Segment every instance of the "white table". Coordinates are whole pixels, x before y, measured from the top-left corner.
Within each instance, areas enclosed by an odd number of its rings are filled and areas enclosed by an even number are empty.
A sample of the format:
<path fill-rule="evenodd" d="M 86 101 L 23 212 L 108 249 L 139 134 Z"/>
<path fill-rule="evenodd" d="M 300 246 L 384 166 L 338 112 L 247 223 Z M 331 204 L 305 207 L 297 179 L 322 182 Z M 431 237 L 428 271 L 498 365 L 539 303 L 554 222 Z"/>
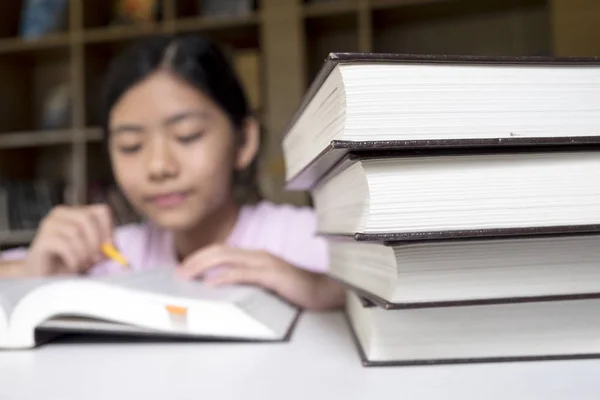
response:
<path fill-rule="evenodd" d="M 271 344 L 143 343 L 55 343 L 30 351 L 0 352 L 0 400 L 99 400 L 130 399 L 150 400 L 157 399 L 300 399 L 304 400 L 337 399 L 461 399 L 568 399 L 579 400 L 600 398 L 600 360 L 457 365 L 445 366 L 364 368 L 361 363 L 341 313 L 307 314 L 302 315 L 291 342 Z"/>

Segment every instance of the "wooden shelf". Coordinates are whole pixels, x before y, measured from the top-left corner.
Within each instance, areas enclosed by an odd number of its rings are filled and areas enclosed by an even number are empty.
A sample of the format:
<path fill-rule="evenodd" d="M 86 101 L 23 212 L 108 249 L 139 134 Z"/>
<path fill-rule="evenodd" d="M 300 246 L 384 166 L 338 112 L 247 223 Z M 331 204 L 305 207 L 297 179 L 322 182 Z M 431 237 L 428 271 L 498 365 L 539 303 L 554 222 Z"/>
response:
<path fill-rule="evenodd" d="M 49 35 L 45 37 L 37 39 L 24 39 L 16 37 L 0 39 L 0 54 L 7 53 L 23 52 L 53 49 L 62 47 L 67 48 L 70 43 L 70 36 L 66 33 L 61 34 Z"/>
<path fill-rule="evenodd" d="M 335 1 L 320 3 L 313 3 L 305 4 L 303 10 L 303 14 L 305 18 L 314 18 L 332 16 L 357 12 L 359 8 L 359 4 L 358 0 L 337 0 Z"/>
<path fill-rule="evenodd" d="M 76 138 L 76 132 L 73 130 L 65 130 L 43 131 L 36 131 L 30 132 L 24 131 L 20 132 L 0 133 L 0 149 L 16 148 L 35 147 L 53 146 L 58 145 L 71 144 Z M 84 134 L 85 141 L 93 142 L 102 140 L 102 132 L 100 128 L 87 128 Z"/>
<path fill-rule="evenodd" d="M 30 243 L 34 239 L 36 232 L 35 230 L 24 230 L 20 231 L 10 231 L 0 232 L 0 246 L 15 246 L 26 245 Z"/>
<path fill-rule="evenodd" d="M 97 28 L 91 28 L 83 31 L 84 43 L 102 43 L 126 40 L 135 39 L 163 32 L 163 26 L 156 24 L 150 25 L 129 25 L 117 26 L 119 25 Z"/>
<path fill-rule="evenodd" d="M 73 137 L 73 131 L 69 130 L 58 130 L 54 131 L 42 131 L 28 132 L 26 131 L 0 134 L 0 149 L 13 148 L 36 147 L 66 144 L 72 143 Z"/>
<path fill-rule="evenodd" d="M 258 12 L 254 12 L 246 15 L 229 17 L 230 16 L 216 17 L 190 17 L 180 18 L 174 21 L 175 31 L 180 32 L 223 29 L 251 27 L 260 25 L 261 19 L 261 14 Z"/>
<path fill-rule="evenodd" d="M 370 0 L 370 8 L 373 10 L 379 10 L 397 8 L 409 6 L 427 5 L 437 3 L 449 3 L 456 2 L 456 0 Z"/>
<path fill-rule="evenodd" d="M 179 19 L 173 22 L 175 32 L 204 31 L 233 29 L 249 27 L 258 27 L 261 19 L 260 13 L 256 12 L 248 15 L 236 17 L 188 17 Z M 87 44 L 106 43 L 128 40 L 132 40 L 167 31 L 161 23 L 152 25 L 135 25 L 111 26 L 95 28 L 89 28 L 82 31 L 83 42 Z M 17 37 L 0 39 L 0 55 L 13 53 L 46 50 L 63 47 L 67 50 L 71 43 L 71 38 L 69 34 L 50 35 L 39 39 L 31 40 L 22 39 Z"/>
<path fill-rule="evenodd" d="M 85 141 L 90 143 L 103 141 L 102 140 L 104 135 L 102 131 L 102 128 L 96 127 L 85 128 Z"/>
<path fill-rule="evenodd" d="M 332 16 L 352 13 L 360 10 L 360 4 L 359 0 L 333 0 L 329 2 L 319 3 L 309 3 L 304 5 L 303 10 L 303 16 L 306 18 L 315 18 Z M 368 9 L 376 10 L 398 8 L 407 6 L 424 5 L 434 3 L 451 2 L 456 0 L 370 0 L 367 4 Z"/>

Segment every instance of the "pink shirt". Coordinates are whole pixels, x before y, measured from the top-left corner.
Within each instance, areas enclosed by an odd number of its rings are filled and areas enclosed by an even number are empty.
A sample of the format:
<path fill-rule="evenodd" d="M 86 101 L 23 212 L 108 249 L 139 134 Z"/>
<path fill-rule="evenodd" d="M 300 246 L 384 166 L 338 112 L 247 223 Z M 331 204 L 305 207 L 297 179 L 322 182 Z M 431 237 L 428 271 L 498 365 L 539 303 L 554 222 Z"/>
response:
<path fill-rule="evenodd" d="M 278 205 L 265 200 L 255 205 L 242 207 L 238 220 L 226 243 L 231 246 L 246 249 L 267 251 L 298 267 L 317 272 L 326 272 L 328 264 L 328 257 L 325 239 L 316 236 L 316 220 L 314 212 L 309 208 Z M 117 246 L 130 263 L 133 269 L 158 268 L 174 268 L 177 264 L 172 234 L 149 223 L 127 225 L 117 228 L 115 238 Z M 121 270 L 122 267 L 113 261 L 109 260 L 96 265 L 90 272 L 94 275 L 102 275 Z M 2 259 L 16 259 L 25 256 L 27 249 L 14 249 L 2 252 Z"/>

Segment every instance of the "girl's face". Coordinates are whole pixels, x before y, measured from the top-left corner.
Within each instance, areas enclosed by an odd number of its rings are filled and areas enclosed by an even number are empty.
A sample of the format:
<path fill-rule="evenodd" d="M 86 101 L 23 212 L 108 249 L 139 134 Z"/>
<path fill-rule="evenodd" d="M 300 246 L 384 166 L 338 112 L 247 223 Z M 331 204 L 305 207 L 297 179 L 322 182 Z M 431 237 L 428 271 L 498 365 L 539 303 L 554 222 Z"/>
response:
<path fill-rule="evenodd" d="M 112 109 L 109 122 L 109 149 L 114 174 L 120 187 L 133 206 L 142 214 L 163 228 L 178 231 L 183 231 L 196 227 L 210 215 L 232 201 L 231 179 L 234 169 L 242 169 L 250 163 L 256 152 L 258 137 L 257 130 L 250 127 L 238 137 L 226 114 L 209 98 L 193 87 L 166 71 L 158 71 L 127 91 Z"/>

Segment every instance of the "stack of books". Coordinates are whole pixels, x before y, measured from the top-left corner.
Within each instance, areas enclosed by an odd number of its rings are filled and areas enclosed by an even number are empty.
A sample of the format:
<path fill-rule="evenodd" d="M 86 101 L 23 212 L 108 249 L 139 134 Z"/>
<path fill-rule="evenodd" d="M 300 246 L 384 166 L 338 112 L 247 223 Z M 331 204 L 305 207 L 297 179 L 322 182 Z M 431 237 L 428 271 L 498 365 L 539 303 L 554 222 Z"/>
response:
<path fill-rule="evenodd" d="M 330 275 L 348 287 L 347 315 L 365 365 L 399 365 L 596 357 L 600 354 L 600 58 L 516 58 L 409 56 L 386 54 L 343 54 L 331 54 L 302 102 L 283 139 L 289 190 L 309 190 L 317 213 L 319 233 L 329 240 Z"/>

